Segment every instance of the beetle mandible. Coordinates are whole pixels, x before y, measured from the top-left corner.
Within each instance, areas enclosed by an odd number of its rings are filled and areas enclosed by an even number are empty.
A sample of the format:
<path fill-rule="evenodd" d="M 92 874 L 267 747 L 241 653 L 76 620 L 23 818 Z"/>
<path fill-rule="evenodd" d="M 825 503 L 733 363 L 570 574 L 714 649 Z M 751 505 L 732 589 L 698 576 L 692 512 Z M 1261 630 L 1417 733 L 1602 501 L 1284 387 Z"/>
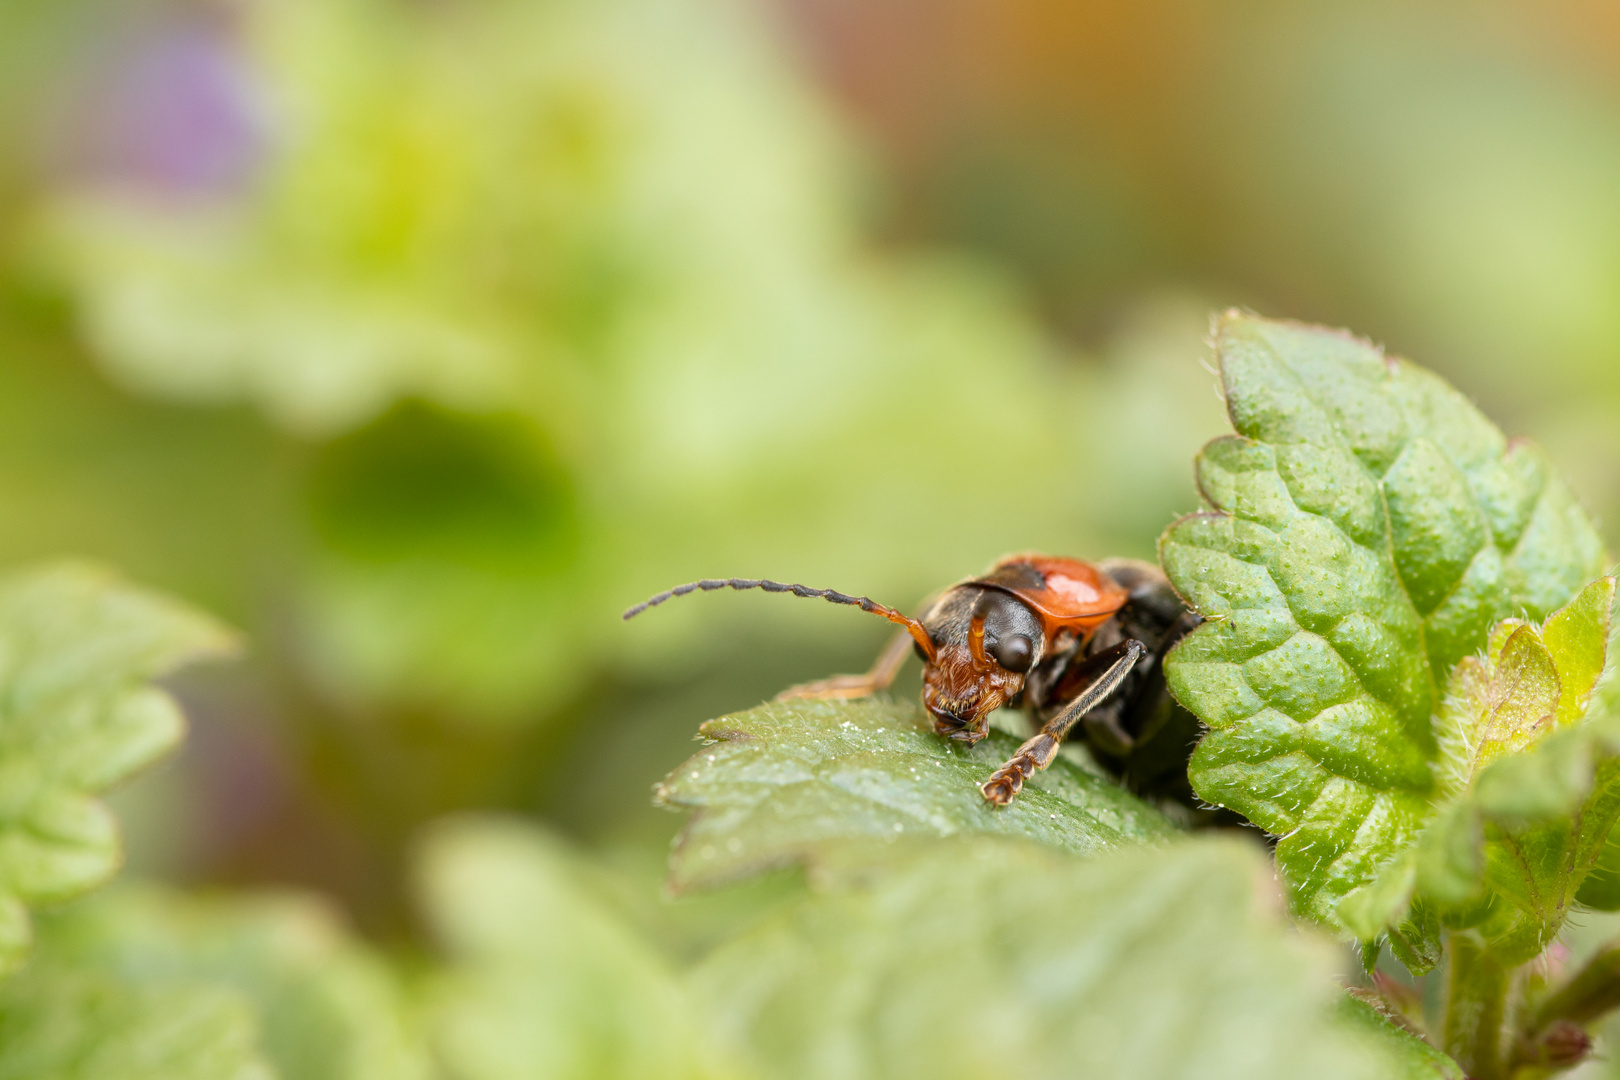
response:
<path fill-rule="evenodd" d="M 707 579 L 675 587 L 625 611 L 625 620 L 675 597 L 702 590 L 758 589 L 856 606 L 902 627 L 866 674 L 837 676 L 788 689 L 781 698 L 856 698 L 887 689 L 913 649 L 924 663 L 922 700 L 939 735 L 971 746 L 986 737 L 989 714 L 1003 706 L 1024 707 L 1041 727 L 981 787 L 985 799 L 998 807 L 1009 804 L 1029 777 L 1051 764 L 1062 741 L 1073 733 L 1085 739 L 1097 760 L 1138 792 L 1197 805 L 1185 777 L 1186 758 L 1198 734 L 1197 721 L 1168 694 L 1162 664 L 1168 650 L 1201 621 L 1179 598 L 1157 566 L 1137 560 L 1111 559 L 1096 563 L 1037 554 L 1018 554 L 1001 559 L 983 576 L 964 580 L 940 593 L 919 620 L 862 596 L 761 579 Z"/>

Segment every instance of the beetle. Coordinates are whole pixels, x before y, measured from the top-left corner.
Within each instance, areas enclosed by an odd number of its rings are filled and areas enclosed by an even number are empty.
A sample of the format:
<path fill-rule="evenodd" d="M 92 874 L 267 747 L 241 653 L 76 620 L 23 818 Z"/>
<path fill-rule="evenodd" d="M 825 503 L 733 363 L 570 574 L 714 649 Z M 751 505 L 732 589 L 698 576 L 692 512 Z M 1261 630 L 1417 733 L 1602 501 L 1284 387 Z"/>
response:
<path fill-rule="evenodd" d="M 989 715 L 1002 706 L 1023 707 L 1040 727 L 981 787 L 985 800 L 1000 807 L 1009 804 L 1030 776 L 1052 764 L 1062 741 L 1073 733 L 1084 739 L 1097 760 L 1137 792 L 1198 806 L 1185 777 L 1188 754 L 1198 735 L 1198 721 L 1170 697 L 1162 666 L 1168 650 L 1201 621 L 1178 596 L 1157 566 L 1137 560 L 1111 559 L 1096 563 L 1031 553 L 1003 557 L 982 576 L 966 579 L 942 591 L 918 619 L 862 596 L 763 579 L 706 579 L 669 589 L 625 611 L 626 620 L 673 598 L 702 590 L 762 590 L 856 606 L 902 627 L 866 674 L 837 676 L 784 690 L 782 698 L 857 698 L 887 689 L 913 650 L 924 663 L 922 700 L 939 735 L 971 746 L 986 737 Z"/>

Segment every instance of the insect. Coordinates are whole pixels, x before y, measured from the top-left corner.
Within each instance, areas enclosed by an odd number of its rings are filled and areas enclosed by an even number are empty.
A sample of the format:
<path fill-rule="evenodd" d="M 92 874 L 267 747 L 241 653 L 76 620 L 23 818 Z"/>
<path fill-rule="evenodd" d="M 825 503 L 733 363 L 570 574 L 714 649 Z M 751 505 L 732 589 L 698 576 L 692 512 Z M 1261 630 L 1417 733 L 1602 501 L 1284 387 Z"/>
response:
<path fill-rule="evenodd" d="M 1198 734 L 1197 721 L 1169 696 L 1162 663 L 1168 650 L 1201 620 L 1184 605 L 1158 567 L 1137 560 L 1113 559 L 1097 563 L 1035 554 L 1004 557 L 982 576 L 965 580 L 939 593 L 919 620 L 864 597 L 770 580 L 709 579 L 678 586 L 625 611 L 625 620 L 675 597 L 701 590 L 758 589 L 856 606 L 902 627 L 866 674 L 837 676 L 788 689 L 780 697 L 855 698 L 881 691 L 893 682 L 911 650 L 924 662 L 922 700 L 939 735 L 971 746 L 986 737 L 989 715 L 1003 705 L 1025 708 L 1041 728 L 981 785 L 985 799 L 999 807 L 1010 803 L 1030 776 L 1052 764 L 1062 741 L 1073 733 L 1085 739 L 1097 760 L 1138 792 L 1197 805 L 1186 780 L 1187 755 Z"/>

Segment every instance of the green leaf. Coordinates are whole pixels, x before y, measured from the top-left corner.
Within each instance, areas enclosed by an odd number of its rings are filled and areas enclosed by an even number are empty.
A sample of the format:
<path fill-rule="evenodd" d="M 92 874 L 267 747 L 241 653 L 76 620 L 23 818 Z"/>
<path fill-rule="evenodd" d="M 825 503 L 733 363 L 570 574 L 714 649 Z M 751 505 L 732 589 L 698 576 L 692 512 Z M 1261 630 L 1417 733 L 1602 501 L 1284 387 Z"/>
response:
<path fill-rule="evenodd" d="M 433 988 L 430 1021 L 438 1057 L 454 1080 L 489 1080 L 541 1076 L 556 1080 L 689 1078 L 703 1074 L 696 1042 L 697 1020 L 678 981 L 648 945 L 625 926 L 587 886 L 563 844 L 532 827 L 498 820 L 463 819 L 439 824 L 426 840 L 419 868 L 419 885 L 429 919 L 449 958 L 449 968 Z"/>
<path fill-rule="evenodd" d="M 1478 778 L 1482 770 L 1501 757 L 1519 752 L 1543 736 L 1575 724 L 1584 714 L 1604 665 L 1615 590 L 1615 580 L 1605 576 L 1591 583 L 1540 627 L 1520 619 L 1505 619 L 1492 628 L 1483 655 L 1463 658 L 1452 672 L 1446 699 L 1436 718 L 1436 733 L 1445 756 L 1438 778 L 1443 792 L 1455 796 Z"/>
<path fill-rule="evenodd" d="M 711 743 L 670 774 L 656 790 L 661 804 L 697 810 L 675 845 L 670 867 L 676 887 L 722 882 L 765 867 L 828 859 L 890 858 L 896 845 L 915 840 L 981 834 L 1012 836 L 1088 854 L 1124 845 L 1164 840 L 1177 831 L 1168 818 L 1119 786 L 1063 757 L 1033 778 L 1011 806 L 996 809 L 985 802 L 978 788 L 1016 750 L 1020 740 L 997 730 L 971 750 L 936 736 L 919 705 L 875 698 L 852 701 L 775 701 L 704 724 L 700 731 Z"/>
<path fill-rule="evenodd" d="M 121 856 L 117 827 L 109 811 L 91 796 L 169 752 L 182 738 L 183 720 L 172 698 L 146 683 L 188 661 L 230 650 L 234 638 L 217 623 L 170 600 L 120 583 L 102 571 L 76 564 L 15 573 L 0 580 L 0 969 L 14 967 L 23 957 L 29 936 L 25 904 L 64 900 L 106 881 L 116 871 Z"/>
<path fill-rule="evenodd" d="M 1580 886 L 1577 897 L 1583 905 L 1605 911 L 1620 910 L 1620 838 L 1612 829 L 1597 861 Z M 1590 712 L 1595 722 L 1606 722 L 1620 715 L 1620 671 L 1613 670 L 1615 659 L 1620 657 L 1620 623 L 1611 629 L 1609 655 L 1611 668 L 1606 678 L 1601 679 L 1590 703 Z"/>
<path fill-rule="evenodd" d="M 1561 682 L 1561 692 L 1556 719 L 1559 726 L 1570 726 L 1586 714 L 1606 665 L 1615 594 L 1615 581 L 1611 575 L 1588 586 L 1572 602 L 1549 617 L 1541 632 L 1545 646 L 1554 657 Z"/>
<path fill-rule="evenodd" d="M 42 955 L 52 967 L 96 972 L 140 993 L 179 983 L 229 991 L 250 1005 L 262 1034 L 262 1050 L 280 1076 L 305 1080 L 421 1080 L 429 1074 L 426 1051 L 406 1030 L 403 993 L 384 964 L 347 936 L 331 910 L 309 897 L 286 893 L 193 897 L 155 886 L 118 886 L 41 920 Z"/>
<path fill-rule="evenodd" d="M 304 493 L 311 531 L 318 538 L 291 606 L 299 619 L 301 663 L 327 698 L 356 713 L 415 708 L 497 724 L 534 723 L 538 703 L 566 701 L 590 675 L 594 635 L 581 631 L 582 528 L 572 479 L 530 421 L 514 414 L 470 417 L 418 403 L 394 409 L 375 423 L 328 442 L 313 457 Z"/>
<path fill-rule="evenodd" d="M 1552 730 L 1561 698 L 1561 680 L 1552 656 L 1533 626 L 1508 619 L 1493 634 L 1486 658 L 1464 658 L 1455 670 L 1450 698 L 1441 714 L 1441 731 L 1451 726 L 1468 729 L 1458 733 L 1465 746 L 1459 757 L 1467 772 L 1457 778 L 1459 788 L 1471 783 L 1482 769 L 1504 755 L 1516 753 Z"/>
<path fill-rule="evenodd" d="M 1587 874 L 1596 866 L 1620 809 L 1620 722 L 1605 716 L 1582 720 L 1604 662 L 1616 581 L 1607 577 L 1595 581 L 1541 626 L 1510 619 L 1492 629 L 1485 654 L 1459 662 L 1437 728 L 1445 753 L 1440 775 L 1444 797 L 1414 846 L 1389 863 L 1373 883 L 1342 901 L 1339 916 L 1360 937 L 1371 938 L 1402 916 L 1413 898 L 1437 908 L 1450 929 L 1477 927 L 1498 962 L 1515 963 L 1532 957 L 1555 937 Z"/>
<path fill-rule="evenodd" d="M 11 1080 L 260 1080 L 275 1080 L 276 1074 L 257 1053 L 258 1030 L 251 1007 L 237 995 L 219 989 L 186 985 L 141 986 L 95 972 L 30 968 L 0 985 L 0 1074 Z"/>
<path fill-rule="evenodd" d="M 1586 907 L 1602 911 L 1620 910 L 1620 840 L 1612 831 L 1604 845 L 1596 862 L 1578 887 L 1576 897 L 1579 903 Z"/>
<path fill-rule="evenodd" d="M 1085 857 L 1024 842 L 979 838 L 945 844 L 890 868 L 866 888 L 812 895 L 722 946 L 693 975 L 697 995 L 724 1044 L 764 1075 L 802 1080 L 896 1077 L 1109 1077 L 1267 1080 L 1399 1075 L 1395 1060 L 1375 1040 L 1339 1026 L 1331 1015 L 1339 992 L 1330 975 L 1341 958 L 1324 943 L 1302 938 L 1282 919 L 1266 861 L 1256 844 L 1206 839 Z"/>
<path fill-rule="evenodd" d="M 1176 587 L 1208 621 L 1177 647 L 1166 667 L 1172 691 L 1212 729 L 1193 754 L 1189 777 L 1201 798 L 1233 808 L 1279 838 L 1275 854 L 1296 911 L 1336 925 L 1335 905 L 1413 840 L 1430 815 L 1437 751 L 1429 719 L 1453 665 L 1485 645 L 1490 626 L 1522 611 L 1541 619 L 1604 570 L 1603 544 L 1572 495 L 1535 446 L 1506 438 L 1444 380 L 1340 332 L 1228 313 L 1217 324 L 1216 346 L 1229 413 L 1238 435 L 1212 442 L 1198 458 L 1198 485 L 1210 509 L 1178 520 L 1161 539 L 1161 560 Z"/>
<path fill-rule="evenodd" d="M 1346 994 L 1338 1004 L 1337 1013 L 1342 1020 L 1380 1042 L 1397 1065 L 1391 1076 L 1406 1080 L 1466 1080 L 1463 1070 L 1453 1059 L 1432 1045 L 1422 1036 L 1399 1023 L 1378 1007 L 1364 999 Z"/>

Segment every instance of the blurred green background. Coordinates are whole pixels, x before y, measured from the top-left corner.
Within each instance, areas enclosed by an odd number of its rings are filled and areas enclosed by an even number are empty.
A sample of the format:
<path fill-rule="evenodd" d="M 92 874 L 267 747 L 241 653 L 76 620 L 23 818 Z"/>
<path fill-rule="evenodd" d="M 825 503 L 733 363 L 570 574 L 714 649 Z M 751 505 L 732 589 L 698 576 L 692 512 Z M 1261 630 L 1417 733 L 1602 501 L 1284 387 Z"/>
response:
<path fill-rule="evenodd" d="M 194 730 L 184 755 L 119 793 L 135 871 L 188 883 L 289 883 L 322 889 L 383 940 L 412 936 L 404 855 L 424 821 L 459 807 L 526 811 L 649 873 L 679 820 L 649 807 L 648 786 L 687 755 L 697 723 L 808 678 L 865 667 L 887 628 L 839 609 L 754 596 L 702 596 L 625 625 L 618 612 L 664 586 L 711 575 L 778 576 L 908 605 L 1010 550 L 1150 557 L 1161 527 L 1192 504 L 1191 453 L 1224 424 L 1201 344 L 1211 311 L 1233 305 L 1352 328 L 1445 373 L 1509 430 L 1542 439 L 1600 519 L 1620 505 L 1620 15 L 1598 0 L 1219 4 L 1197 0 L 222 0 L 5 0 L 0 5 L 0 555 L 8 564 L 67 552 L 105 561 L 226 617 L 249 634 L 249 657 L 179 682 Z"/>

